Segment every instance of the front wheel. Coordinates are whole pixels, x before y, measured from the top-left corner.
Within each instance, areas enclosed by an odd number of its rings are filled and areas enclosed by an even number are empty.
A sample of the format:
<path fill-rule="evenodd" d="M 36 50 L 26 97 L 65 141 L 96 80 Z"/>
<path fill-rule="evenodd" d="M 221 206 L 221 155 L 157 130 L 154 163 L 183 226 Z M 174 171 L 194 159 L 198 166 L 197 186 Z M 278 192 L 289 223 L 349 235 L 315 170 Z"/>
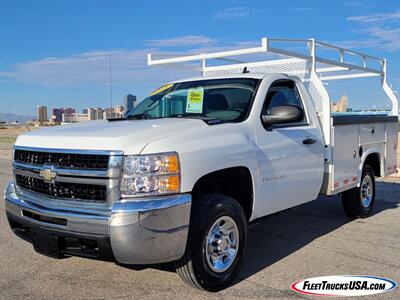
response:
<path fill-rule="evenodd" d="M 247 219 L 240 205 L 233 199 L 227 196 L 219 194 L 209 194 L 196 199 L 196 207 L 194 207 L 191 219 L 188 242 L 186 251 L 184 255 L 180 260 L 176 262 L 176 269 L 181 278 L 188 284 L 199 289 L 210 291 L 218 291 L 230 285 L 239 272 L 241 266 L 247 239 Z"/>
<path fill-rule="evenodd" d="M 375 179 L 373 169 L 369 165 L 365 165 L 363 168 L 360 187 L 357 187 L 342 193 L 341 198 L 343 207 L 346 213 L 349 217 L 356 218 L 365 218 L 371 215 L 375 200 Z"/>

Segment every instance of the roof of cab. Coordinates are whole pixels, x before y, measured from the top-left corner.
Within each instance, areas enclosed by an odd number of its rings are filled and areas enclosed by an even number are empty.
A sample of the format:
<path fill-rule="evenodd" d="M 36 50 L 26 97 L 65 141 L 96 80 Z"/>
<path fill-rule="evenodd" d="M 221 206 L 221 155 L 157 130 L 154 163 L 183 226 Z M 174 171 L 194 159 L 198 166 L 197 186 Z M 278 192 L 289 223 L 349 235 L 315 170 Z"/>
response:
<path fill-rule="evenodd" d="M 169 83 L 176 83 L 192 81 L 196 81 L 214 79 L 220 79 L 239 78 L 245 78 L 262 79 L 268 76 L 275 75 L 277 74 L 256 73 L 245 73 L 243 74 L 230 74 L 226 75 L 208 76 L 200 76 L 182 79 L 171 82 Z"/>

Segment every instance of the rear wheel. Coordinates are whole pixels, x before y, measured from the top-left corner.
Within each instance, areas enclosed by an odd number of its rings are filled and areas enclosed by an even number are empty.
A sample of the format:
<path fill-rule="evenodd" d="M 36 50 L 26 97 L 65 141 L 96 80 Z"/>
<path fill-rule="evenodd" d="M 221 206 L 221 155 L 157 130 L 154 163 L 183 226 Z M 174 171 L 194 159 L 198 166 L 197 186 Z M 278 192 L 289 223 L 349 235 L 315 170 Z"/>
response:
<path fill-rule="evenodd" d="M 363 218 L 367 217 L 371 215 L 374 204 L 375 198 L 375 179 L 373 169 L 369 165 L 365 165 L 363 169 L 360 186 L 352 189 L 345 192 L 341 195 L 343 207 L 347 215 L 353 218 Z"/>
<path fill-rule="evenodd" d="M 193 207 L 193 212 L 191 218 L 187 248 L 185 254 L 180 260 L 176 262 L 176 269 L 181 278 L 188 284 L 199 289 L 210 291 L 217 291 L 229 286 L 239 272 L 242 263 L 242 259 L 247 240 L 247 220 L 241 206 L 233 199 L 224 195 L 218 194 L 209 194 L 196 199 L 197 207 Z"/>

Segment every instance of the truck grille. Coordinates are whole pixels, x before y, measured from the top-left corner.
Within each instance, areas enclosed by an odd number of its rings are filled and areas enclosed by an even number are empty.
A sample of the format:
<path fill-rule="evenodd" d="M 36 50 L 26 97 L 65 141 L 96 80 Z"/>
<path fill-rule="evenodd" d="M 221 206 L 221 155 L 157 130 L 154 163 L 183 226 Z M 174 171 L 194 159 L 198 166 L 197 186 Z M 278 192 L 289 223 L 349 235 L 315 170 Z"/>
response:
<path fill-rule="evenodd" d="M 107 190 L 106 186 L 99 185 L 85 184 L 76 183 L 58 182 L 46 182 L 40 179 L 35 178 L 27 176 L 16 174 L 15 178 L 17 186 L 24 189 L 42 194 L 48 195 L 54 198 L 68 199 L 75 200 L 81 199 L 86 201 L 95 202 L 105 202 L 106 200 Z"/>
<path fill-rule="evenodd" d="M 62 168 L 78 169 L 103 170 L 108 168 L 109 159 L 109 155 L 87 154 L 71 154 L 67 153 L 45 152 L 22 150 L 16 149 L 14 153 L 14 160 L 17 162 L 30 164 L 37 165 L 44 165 L 44 164 Z"/>

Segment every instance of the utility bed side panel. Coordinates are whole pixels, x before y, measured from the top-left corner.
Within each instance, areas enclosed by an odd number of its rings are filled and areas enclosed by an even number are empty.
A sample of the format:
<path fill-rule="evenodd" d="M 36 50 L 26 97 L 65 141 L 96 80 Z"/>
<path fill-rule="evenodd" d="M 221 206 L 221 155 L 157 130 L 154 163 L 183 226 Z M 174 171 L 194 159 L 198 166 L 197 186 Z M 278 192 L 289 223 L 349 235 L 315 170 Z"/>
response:
<path fill-rule="evenodd" d="M 399 127 L 398 123 L 393 122 L 389 122 L 387 123 L 386 124 L 386 141 L 387 139 L 386 148 L 385 162 L 384 166 L 385 172 L 385 176 L 390 175 L 396 173 L 397 169 L 397 157 L 398 137 Z"/>
<path fill-rule="evenodd" d="M 372 153 L 376 153 L 380 159 L 380 164 L 381 176 L 386 176 L 396 172 L 396 152 L 398 136 L 398 116 L 368 116 L 342 115 L 340 116 L 332 116 L 332 120 L 331 161 L 328 169 L 330 173 L 325 173 L 326 178 L 323 181 L 327 184 L 322 188 L 321 193 L 331 195 L 339 193 L 354 187 L 358 185 L 361 176 L 362 166 L 366 157 Z"/>
<path fill-rule="evenodd" d="M 385 123 L 368 123 L 364 124 L 360 124 L 359 127 L 360 141 L 360 145 L 364 145 L 375 144 L 381 142 L 385 143 Z"/>
<path fill-rule="evenodd" d="M 332 159 L 333 165 L 333 179 L 331 183 L 331 190 L 342 190 L 354 187 L 357 183 L 357 171 L 360 164 L 359 147 L 359 125 L 355 124 L 345 125 L 335 126 L 333 129 Z"/>

